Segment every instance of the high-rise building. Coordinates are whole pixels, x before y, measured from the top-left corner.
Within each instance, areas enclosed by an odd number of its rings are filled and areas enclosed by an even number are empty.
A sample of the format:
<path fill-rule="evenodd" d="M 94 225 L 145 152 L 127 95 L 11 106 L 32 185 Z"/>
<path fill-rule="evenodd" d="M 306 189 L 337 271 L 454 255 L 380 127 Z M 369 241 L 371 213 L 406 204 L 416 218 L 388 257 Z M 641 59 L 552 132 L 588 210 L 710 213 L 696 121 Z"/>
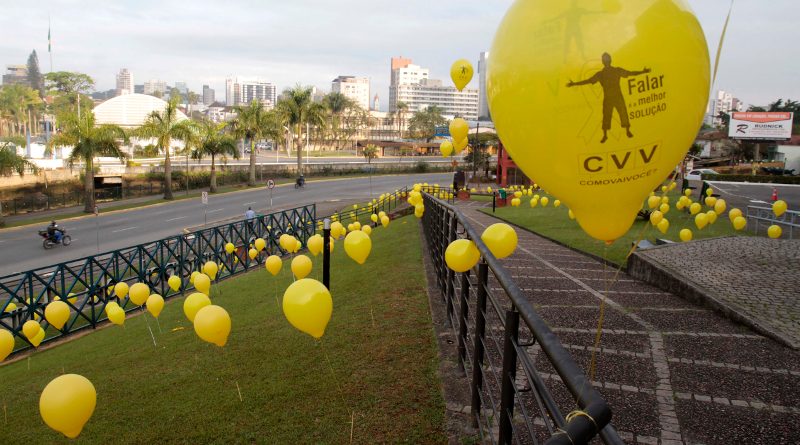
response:
<path fill-rule="evenodd" d="M 380 105 L 378 93 L 377 95 L 376 93 L 373 99 L 373 106 L 372 110 L 377 111 L 381 110 L 380 109 Z"/>
<path fill-rule="evenodd" d="M 412 84 L 401 84 L 396 87 L 396 98 L 398 102 L 402 102 L 406 104 L 410 113 L 426 109 L 431 106 L 436 106 L 442 109 L 442 115 L 453 117 L 458 116 L 468 120 L 478 120 L 478 89 L 466 89 L 459 91 L 453 86 L 445 86 L 441 80 L 423 79 L 418 83 Z"/>
<path fill-rule="evenodd" d="M 491 118 L 488 103 L 488 99 L 486 85 L 486 80 L 489 56 L 489 52 L 481 52 L 478 63 L 479 83 L 479 95 L 478 118 L 484 120 L 490 120 Z"/>
<path fill-rule="evenodd" d="M 242 80 L 238 78 L 229 78 L 226 79 L 226 105 L 231 106 L 247 104 L 255 100 L 261 101 L 269 110 L 275 106 L 277 99 L 277 90 L 275 85 L 268 82 L 257 80 Z"/>
<path fill-rule="evenodd" d="M 411 59 L 400 57 L 393 57 L 391 60 L 391 73 L 390 86 L 389 109 L 390 112 L 396 111 L 396 107 L 398 100 L 398 86 L 403 85 L 417 84 L 424 79 L 428 79 L 429 75 L 429 70 L 413 64 Z"/>
<path fill-rule="evenodd" d="M 30 85 L 30 82 L 28 78 L 28 74 L 27 65 L 7 65 L 7 73 L 2 76 L 2 85 L 8 85 L 17 84 Z"/>
<path fill-rule="evenodd" d="M 155 79 L 151 79 L 151 80 L 144 82 L 143 90 L 144 94 L 149 95 L 154 95 L 159 94 L 163 96 L 167 91 L 167 86 L 165 81 Z"/>
<path fill-rule="evenodd" d="M 181 95 L 187 95 L 188 93 L 188 88 L 186 83 L 184 82 L 176 82 L 174 88 L 178 90 L 179 91 Z"/>
<path fill-rule="evenodd" d="M 215 102 L 215 90 L 211 88 L 207 85 L 203 85 L 202 94 L 202 100 L 204 105 L 209 106 Z"/>
<path fill-rule="evenodd" d="M 235 78 L 227 77 L 226 81 L 225 100 L 226 106 L 234 106 L 235 104 L 234 86 L 235 82 Z"/>
<path fill-rule="evenodd" d="M 126 68 L 122 68 L 116 77 L 116 95 L 130 94 L 134 93 L 134 85 L 133 76 L 131 72 Z"/>
<path fill-rule="evenodd" d="M 332 92 L 337 92 L 342 94 L 352 100 L 362 108 L 365 110 L 369 110 L 370 94 L 370 80 L 366 77 L 340 76 L 332 81 Z"/>
<path fill-rule="evenodd" d="M 737 98 L 733 97 L 732 94 L 723 90 L 719 90 L 716 98 L 711 101 L 708 108 L 708 113 L 706 116 L 705 123 L 712 126 L 720 127 L 724 125 L 723 119 L 720 117 L 720 113 L 729 114 L 735 111 L 742 111 L 744 108 L 744 103 Z"/>

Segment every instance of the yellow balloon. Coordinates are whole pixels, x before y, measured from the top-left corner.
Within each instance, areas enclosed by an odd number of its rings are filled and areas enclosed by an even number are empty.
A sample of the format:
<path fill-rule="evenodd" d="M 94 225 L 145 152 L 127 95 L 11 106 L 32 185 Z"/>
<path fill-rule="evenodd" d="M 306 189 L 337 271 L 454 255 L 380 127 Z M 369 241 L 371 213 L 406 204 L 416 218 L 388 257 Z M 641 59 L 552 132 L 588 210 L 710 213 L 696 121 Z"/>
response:
<path fill-rule="evenodd" d="M 670 208 L 669 204 L 662 204 L 659 206 L 659 210 L 662 214 L 663 215 L 667 214 L 669 212 Z"/>
<path fill-rule="evenodd" d="M 158 318 L 164 306 L 164 298 L 157 294 L 151 294 L 146 301 L 146 308 L 154 317 Z"/>
<path fill-rule="evenodd" d="M 130 301 L 139 306 L 143 305 L 146 301 L 150 294 L 150 289 L 148 285 L 143 283 L 135 283 L 130 287 L 129 294 Z"/>
<path fill-rule="evenodd" d="M 170 288 L 174 291 L 178 291 L 179 290 L 182 283 L 182 281 L 180 277 L 176 275 L 172 275 L 168 280 L 168 284 Z"/>
<path fill-rule="evenodd" d="M 331 317 L 333 306 L 331 295 L 327 288 L 321 282 L 311 279 L 300 279 L 289 286 L 284 293 L 283 302 L 283 312 L 290 324 L 297 329 L 318 339 L 323 336 Z"/>
<path fill-rule="evenodd" d="M 692 193 L 692 190 L 687 188 L 683 193 L 685 197 L 690 197 Z"/>
<path fill-rule="evenodd" d="M 347 255 L 352 259 L 359 264 L 364 264 L 371 251 L 372 244 L 369 236 L 365 233 L 361 231 L 353 231 L 346 236 L 344 243 L 344 248 Z"/>
<path fill-rule="evenodd" d="M 189 280 L 191 284 L 194 284 L 194 279 L 195 281 L 196 276 L 200 274 L 201 273 L 197 271 L 193 271 L 190 276 L 190 278 Z"/>
<path fill-rule="evenodd" d="M 304 278 L 311 272 L 312 268 L 312 262 L 307 256 L 303 255 L 298 255 L 292 260 L 291 265 L 291 270 L 294 275 L 298 280 Z"/>
<path fill-rule="evenodd" d="M 741 210 L 737 208 L 734 208 L 729 211 L 729 218 L 732 222 L 738 217 L 744 216 Z"/>
<path fill-rule="evenodd" d="M 211 301 L 207 295 L 199 292 L 190 294 L 185 300 L 183 307 L 184 313 L 189 321 L 193 322 L 196 315 L 198 311 L 202 308 L 211 304 Z"/>
<path fill-rule="evenodd" d="M 657 225 L 658 230 L 663 234 L 666 234 L 669 228 L 669 222 L 666 218 L 662 218 L 662 219 Z"/>
<path fill-rule="evenodd" d="M 61 330 L 70 317 L 70 309 L 68 305 L 62 301 L 54 301 L 49 303 L 45 309 L 45 317 L 48 322 L 57 329 Z"/>
<path fill-rule="evenodd" d="M 685 242 L 691 241 L 693 237 L 693 234 L 691 230 L 685 228 L 680 231 L 679 234 L 680 239 Z"/>
<path fill-rule="evenodd" d="M 361 231 L 367 234 L 367 235 L 371 235 L 372 229 L 372 227 L 368 225 L 364 225 L 363 227 L 362 225 Z"/>
<path fill-rule="evenodd" d="M 254 247 L 260 252 L 264 250 L 266 246 L 266 241 L 262 238 L 257 238 L 254 242 Z"/>
<path fill-rule="evenodd" d="M 538 205 L 539 201 L 540 200 L 535 197 L 531 199 L 529 203 L 531 208 L 535 208 Z"/>
<path fill-rule="evenodd" d="M 769 237 L 773 239 L 776 239 L 781 237 L 782 231 L 781 227 L 777 225 L 772 225 L 768 228 L 767 232 Z"/>
<path fill-rule="evenodd" d="M 324 245 L 324 240 L 322 236 L 317 233 L 308 239 L 307 244 L 310 253 L 315 256 L 322 252 Z"/>
<path fill-rule="evenodd" d="M 123 325 L 125 321 L 125 312 L 117 303 L 112 301 L 107 304 L 105 308 L 106 313 L 108 318 L 110 322 L 116 325 Z"/>
<path fill-rule="evenodd" d="M 522 196 L 522 192 L 520 191 L 515 191 L 513 195 L 517 198 L 521 198 Z"/>
<path fill-rule="evenodd" d="M 379 220 L 380 219 L 387 215 L 386 214 L 384 211 L 380 211 L 377 216 L 378 216 Z M 376 220 L 375 222 L 377 222 Z"/>
<path fill-rule="evenodd" d="M 121 299 L 126 297 L 129 291 L 129 287 L 127 283 L 123 282 L 118 282 L 120 283 L 116 283 L 114 287 L 114 291 L 116 296 Z"/>
<path fill-rule="evenodd" d="M 276 276 L 280 271 L 282 267 L 282 261 L 280 257 L 276 255 L 271 255 L 266 259 L 265 264 L 266 269 L 271 275 Z"/>
<path fill-rule="evenodd" d="M 704 201 L 706 205 L 706 206 L 711 207 L 713 208 L 715 205 L 718 199 L 712 196 L 708 196 L 710 197 L 706 197 Z"/>
<path fill-rule="evenodd" d="M 717 215 L 714 210 L 710 210 L 706 212 L 706 213 L 708 221 L 709 224 L 713 224 L 715 223 L 717 219 Z"/>
<path fill-rule="evenodd" d="M 668 196 L 662 196 L 661 199 L 661 203 L 664 204 L 669 204 L 670 200 Z"/>
<path fill-rule="evenodd" d="M 338 238 L 341 236 L 341 232 L 344 228 L 340 222 L 336 221 L 331 224 L 331 236 L 334 238 Z"/>
<path fill-rule="evenodd" d="M 486 228 L 480 237 L 495 257 L 499 259 L 505 258 L 513 254 L 517 246 L 518 240 L 516 232 L 510 225 L 503 223 L 495 223 Z"/>
<path fill-rule="evenodd" d="M 450 134 L 454 142 L 455 141 L 460 141 L 466 139 L 468 135 L 469 128 L 468 124 L 464 119 L 460 118 L 455 118 L 450 122 L 449 127 Z"/>
<path fill-rule="evenodd" d="M 696 225 L 698 229 L 702 230 L 708 223 L 708 217 L 706 213 L 698 213 L 695 217 L 695 225 Z"/>
<path fill-rule="evenodd" d="M 211 281 L 207 275 L 200 273 L 197 274 L 194 281 L 194 286 L 196 290 L 207 295 L 211 294 L 210 293 Z"/>
<path fill-rule="evenodd" d="M 450 74 L 454 84 L 459 91 L 462 91 L 471 80 L 473 76 L 474 72 L 472 64 L 467 59 L 459 59 L 452 64 Z"/>
<path fill-rule="evenodd" d="M 571 209 L 568 211 L 568 215 L 569 219 L 574 220 L 575 218 L 575 216 Z"/>
<path fill-rule="evenodd" d="M 788 208 L 787 203 L 783 200 L 778 200 L 773 203 L 772 208 L 773 212 L 777 218 L 783 215 L 787 209 Z"/>
<path fill-rule="evenodd" d="M 713 195 L 714 191 L 713 189 L 709 187 L 710 188 L 706 189 L 706 193 L 707 197 L 711 197 Z"/>
<path fill-rule="evenodd" d="M 13 350 L 15 343 L 15 339 L 12 333 L 4 329 L 0 329 L 0 363 L 7 358 Z"/>
<path fill-rule="evenodd" d="M 32 345 L 37 348 L 41 343 L 44 339 L 46 332 L 44 329 L 40 329 L 36 336 L 32 339 L 31 340 Z"/>
<path fill-rule="evenodd" d="M 467 147 L 468 143 L 468 139 L 469 138 L 465 137 L 464 138 L 456 140 L 454 140 L 453 145 L 454 149 L 457 153 L 462 151 L 463 149 Z"/>
<path fill-rule="evenodd" d="M 33 320 L 28 320 L 23 324 L 22 331 L 25 336 L 29 341 L 36 337 L 42 329 L 39 323 Z"/>
<path fill-rule="evenodd" d="M 303 245 L 302 246 L 302 242 L 299 239 L 295 239 L 295 244 L 294 248 L 292 252 L 295 253 L 301 250 Z"/>
<path fill-rule="evenodd" d="M 692 203 L 689 207 L 691 215 L 695 215 L 699 213 L 702 209 L 702 205 L 698 203 Z"/>
<path fill-rule="evenodd" d="M 619 2 L 602 14 L 584 15 L 576 27 L 584 37 L 563 26 L 554 26 L 554 19 L 574 16 L 574 2 L 555 2 L 516 0 L 498 28 L 491 50 L 492 61 L 487 80 L 487 96 L 498 134 L 515 162 L 526 174 L 563 201 L 573 210 L 581 227 L 592 237 L 605 241 L 615 240 L 627 232 L 635 220 L 643 199 L 670 174 L 691 145 L 704 117 L 710 85 L 710 69 L 707 45 L 701 26 L 684 0 L 644 0 L 633 2 Z M 530 132 L 531 122 L 545 131 Z M 668 41 L 664 35 L 676 36 Z"/>
<path fill-rule="evenodd" d="M 663 219 L 663 213 L 658 210 L 651 212 L 650 217 L 650 221 L 653 226 L 657 226 L 659 222 Z"/>
<path fill-rule="evenodd" d="M 449 157 L 453 152 L 453 148 L 454 150 L 453 144 L 449 141 L 445 141 L 440 144 L 440 151 L 443 157 Z"/>
<path fill-rule="evenodd" d="M 737 231 L 742 230 L 746 227 L 747 223 L 747 219 L 742 216 L 736 216 L 733 220 L 732 222 L 733 226 Z"/>
<path fill-rule="evenodd" d="M 681 211 L 685 209 L 685 205 L 684 201 L 679 200 L 675 205 L 676 209 L 680 210 Z"/>
<path fill-rule="evenodd" d="M 650 196 L 647 201 L 649 209 L 654 209 L 660 205 L 661 201 L 660 197 L 656 196 Z"/>
<path fill-rule="evenodd" d="M 448 267 L 456 272 L 466 272 L 476 265 L 480 258 L 480 253 L 473 241 L 466 239 L 458 239 L 449 244 L 445 252 L 445 260 Z"/>
<path fill-rule="evenodd" d="M 231 254 L 234 252 L 235 248 L 234 244 L 229 242 L 225 244 L 225 250 L 227 254 Z"/>
<path fill-rule="evenodd" d="M 381 222 L 381 224 L 384 228 L 388 226 L 390 222 L 390 218 L 387 216 L 385 215 L 380 218 Z"/>
<path fill-rule="evenodd" d="M 248 250 L 248 255 L 251 260 L 253 260 L 258 256 L 258 252 L 256 249 L 252 248 Z"/>
<path fill-rule="evenodd" d="M 75 374 L 64 374 L 54 379 L 48 383 L 42 392 L 39 401 L 40 414 L 44 422 L 52 429 L 71 439 L 78 437 L 85 425 L 91 417 L 96 406 L 96 390 L 92 383 L 85 377 Z"/>
<path fill-rule="evenodd" d="M 542 197 L 540 200 L 541 205 L 544 207 L 546 207 L 547 206 L 549 202 L 549 198 L 545 197 Z"/>
<path fill-rule="evenodd" d="M 13 311 L 17 309 L 17 305 L 12 302 L 7 305 L 4 312 L 7 313 L 13 312 Z"/>
<path fill-rule="evenodd" d="M 227 311 L 222 307 L 215 305 L 208 305 L 203 307 L 196 313 L 193 321 L 194 329 L 197 335 L 203 340 L 224 348 L 231 330 L 231 320 Z"/>
<path fill-rule="evenodd" d="M 511 201 L 511 205 L 514 207 L 516 207 L 520 206 L 521 202 L 520 198 L 513 198 Z"/>
<path fill-rule="evenodd" d="M 723 199 L 717 199 L 717 200 L 714 206 L 714 211 L 719 215 L 723 214 L 725 211 L 727 207 L 726 201 Z"/>
<path fill-rule="evenodd" d="M 558 207 L 561 205 L 561 201 L 560 200 L 556 200 L 553 202 L 553 206 L 557 208 Z"/>
<path fill-rule="evenodd" d="M 373 223 L 378 223 L 379 219 L 380 216 L 377 214 L 373 214 L 375 213 L 371 214 L 370 218 Z M 383 213 L 385 212 L 380 212 Z"/>

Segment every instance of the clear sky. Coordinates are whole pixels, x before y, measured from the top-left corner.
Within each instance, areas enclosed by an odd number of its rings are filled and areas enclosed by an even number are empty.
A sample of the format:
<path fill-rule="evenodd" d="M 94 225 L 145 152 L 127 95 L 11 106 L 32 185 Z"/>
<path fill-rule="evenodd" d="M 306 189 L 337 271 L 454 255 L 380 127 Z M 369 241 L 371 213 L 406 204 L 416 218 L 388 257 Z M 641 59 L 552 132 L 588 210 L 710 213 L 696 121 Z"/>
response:
<path fill-rule="evenodd" d="M 330 91 L 330 81 L 339 75 L 368 76 L 385 110 L 388 99 L 390 57 L 402 55 L 431 70 L 431 78 L 447 79 L 451 61 L 463 57 L 476 61 L 480 52 L 489 48 L 497 26 L 512 0 L 186 0 L 49 0 L 29 1 L 5 0 L 0 8 L 0 65 L 25 63 L 32 48 L 37 50 L 43 72 L 51 69 L 47 49 L 48 15 L 52 23 L 53 69 L 86 72 L 96 79 L 98 91 L 115 88 L 115 75 L 123 66 L 132 71 L 136 85 L 150 79 L 187 82 L 190 89 L 200 92 L 204 83 L 216 89 L 217 98 L 224 100 L 224 78 L 229 75 L 273 81 L 280 90 L 299 83 Z M 780 97 L 800 100 L 800 52 L 797 29 L 800 16 L 800 0 L 737 0 L 721 59 L 717 88 L 725 89 L 749 104 L 764 104 Z M 704 28 L 713 58 L 729 4 L 729 0 L 689 0 Z M 579 0 L 589 7 L 603 0 Z"/>

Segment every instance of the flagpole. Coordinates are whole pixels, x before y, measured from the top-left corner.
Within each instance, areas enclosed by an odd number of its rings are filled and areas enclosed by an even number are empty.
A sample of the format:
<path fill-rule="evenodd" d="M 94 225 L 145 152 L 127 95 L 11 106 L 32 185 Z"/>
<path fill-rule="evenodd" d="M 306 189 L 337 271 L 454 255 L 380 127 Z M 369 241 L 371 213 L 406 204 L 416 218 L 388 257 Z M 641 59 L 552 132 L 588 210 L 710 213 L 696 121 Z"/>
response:
<path fill-rule="evenodd" d="M 53 62 L 51 46 L 51 25 L 50 16 L 48 13 L 48 50 L 50 62 L 50 71 L 52 74 L 53 70 Z"/>

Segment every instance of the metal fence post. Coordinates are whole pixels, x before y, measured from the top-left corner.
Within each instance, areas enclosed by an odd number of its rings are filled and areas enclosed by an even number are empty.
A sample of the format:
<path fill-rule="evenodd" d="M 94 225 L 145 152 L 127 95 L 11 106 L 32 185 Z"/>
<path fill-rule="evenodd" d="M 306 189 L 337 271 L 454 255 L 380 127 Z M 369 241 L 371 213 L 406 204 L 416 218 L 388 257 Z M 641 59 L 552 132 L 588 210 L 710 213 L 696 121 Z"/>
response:
<path fill-rule="evenodd" d="M 330 292 L 330 246 L 331 220 L 327 218 L 324 219 L 323 238 L 323 283 Z"/>
<path fill-rule="evenodd" d="M 501 392 L 499 434 L 499 444 L 511 444 L 513 436 L 513 428 L 512 423 L 514 407 L 515 390 L 514 389 L 516 375 L 517 361 L 516 344 L 518 340 L 519 313 L 513 308 L 506 311 L 504 342 L 503 360 Z"/>
<path fill-rule="evenodd" d="M 477 297 L 475 312 L 475 320 L 474 343 L 472 369 L 471 396 L 471 414 L 473 427 L 477 427 L 481 408 L 481 402 L 480 393 L 482 390 L 483 383 L 481 367 L 483 366 L 484 352 L 485 324 L 485 315 L 487 299 L 488 271 L 488 265 L 484 260 L 478 264 Z"/>
<path fill-rule="evenodd" d="M 453 303 L 455 287 L 455 271 L 446 266 L 446 274 L 447 291 L 446 296 L 448 321 L 451 327 L 453 326 L 454 303 Z M 447 243 L 445 246 L 457 238 L 456 228 L 457 226 L 457 217 L 454 215 L 448 217 L 450 223 L 447 229 Z M 444 258 L 444 248 L 442 251 L 442 255 Z"/>
<path fill-rule="evenodd" d="M 460 296 L 459 327 L 458 346 L 459 362 L 462 370 L 466 373 L 466 348 L 467 332 L 468 310 L 468 299 L 470 283 L 469 282 L 469 271 L 462 273 L 461 276 L 461 291 Z"/>

